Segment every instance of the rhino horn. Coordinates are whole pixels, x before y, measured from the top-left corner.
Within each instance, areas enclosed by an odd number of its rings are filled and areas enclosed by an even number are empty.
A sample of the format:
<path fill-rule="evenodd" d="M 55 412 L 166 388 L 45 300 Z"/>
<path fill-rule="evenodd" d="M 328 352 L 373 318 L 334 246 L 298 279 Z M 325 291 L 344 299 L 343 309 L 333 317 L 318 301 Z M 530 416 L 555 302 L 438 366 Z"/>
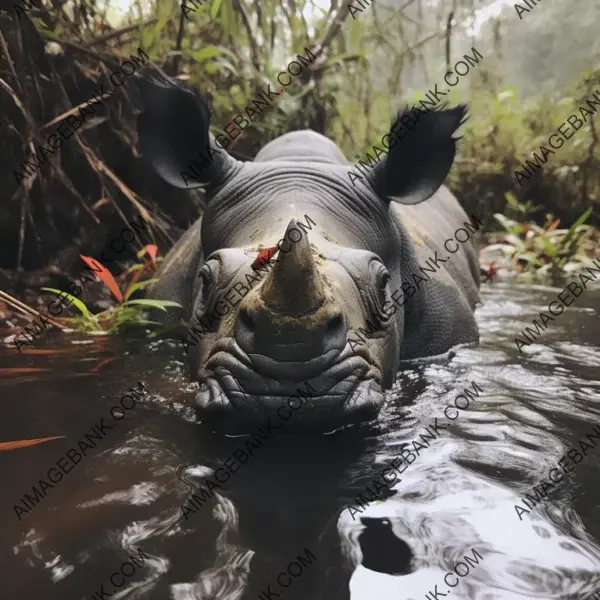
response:
<path fill-rule="evenodd" d="M 268 275 L 261 289 L 261 297 L 266 306 L 278 312 L 282 312 L 289 315 L 300 316 L 315 312 L 325 301 L 324 285 L 314 260 L 306 231 L 298 242 L 287 242 L 292 246 L 287 252 L 279 251 L 279 258 L 273 269 Z M 298 232 L 296 219 L 292 219 L 287 227 L 284 240 L 290 240 L 289 234 L 294 228 Z"/>

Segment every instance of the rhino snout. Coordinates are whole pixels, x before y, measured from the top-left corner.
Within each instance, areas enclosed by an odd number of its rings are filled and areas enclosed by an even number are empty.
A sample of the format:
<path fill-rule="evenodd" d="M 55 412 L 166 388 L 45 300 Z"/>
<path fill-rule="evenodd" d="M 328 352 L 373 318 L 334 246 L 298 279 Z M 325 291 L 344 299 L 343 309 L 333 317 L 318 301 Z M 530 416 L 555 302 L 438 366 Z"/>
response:
<path fill-rule="evenodd" d="M 327 290 L 324 280 L 317 267 L 307 236 L 305 235 L 286 253 L 282 253 L 262 285 L 246 296 L 240 305 L 235 323 L 235 338 L 241 349 L 248 354 L 259 354 L 280 361 L 303 362 L 319 356 L 336 354 L 342 351 L 346 345 L 347 327 L 346 320 L 339 304 Z M 293 218 L 288 225 L 288 230 L 297 224 Z"/>

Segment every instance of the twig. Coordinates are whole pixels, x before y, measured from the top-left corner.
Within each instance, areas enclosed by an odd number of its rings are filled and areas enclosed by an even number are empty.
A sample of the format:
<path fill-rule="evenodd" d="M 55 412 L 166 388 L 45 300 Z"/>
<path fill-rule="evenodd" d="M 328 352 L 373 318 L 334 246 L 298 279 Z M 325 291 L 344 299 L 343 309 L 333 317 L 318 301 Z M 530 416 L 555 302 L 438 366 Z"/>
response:
<path fill-rule="evenodd" d="M 291 16 L 285 5 L 285 2 L 283 2 L 280 7 L 286 18 L 289 26 L 290 26 L 290 31 L 293 37 L 294 29 L 293 24 L 291 18 Z M 293 38 L 292 36 L 292 40 L 293 42 Z"/>
<path fill-rule="evenodd" d="M 446 74 L 450 73 L 451 47 L 452 23 L 456 10 L 456 0 L 453 0 L 452 7 L 447 20 L 446 29 Z"/>
<path fill-rule="evenodd" d="M 177 76 L 181 59 L 181 54 L 182 42 L 184 34 L 185 18 L 185 14 L 183 10 L 180 10 L 180 15 L 179 28 L 176 41 L 176 48 L 177 53 L 174 58 L 173 65 L 173 76 Z"/>
<path fill-rule="evenodd" d="M 362 55 L 357 54 L 345 57 L 344 57 L 335 62 L 336 63 L 323 64 L 314 69 L 314 73 L 315 72 L 325 71 L 334 66 L 339 62 L 350 62 L 359 61 L 364 58 Z"/>
<path fill-rule="evenodd" d="M 451 10 L 448 16 L 446 27 L 446 40 L 445 44 L 446 64 L 446 74 L 450 73 L 451 48 L 451 39 L 452 21 L 454 16 L 454 12 L 455 11 Z"/>
<path fill-rule="evenodd" d="M 324 52 L 340 29 L 342 24 L 347 17 L 349 13 L 348 7 L 352 0 L 343 0 L 341 6 L 336 11 L 332 11 L 328 18 L 328 24 L 326 25 L 325 32 L 314 48 L 310 51 L 317 57 L 315 62 L 319 63 L 319 58 Z"/>
<path fill-rule="evenodd" d="M 107 41 L 124 34 L 128 33 L 137 29 L 141 26 L 143 27 L 149 25 L 156 23 L 159 20 L 156 18 L 152 18 L 142 23 L 129 26 L 119 30 L 117 30 L 95 39 L 85 45 L 88 48 Z M 182 13 L 183 16 L 183 10 Z"/>
<path fill-rule="evenodd" d="M 258 45 L 256 40 L 257 36 L 251 23 L 249 15 L 243 0 L 237 0 L 237 5 L 248 34 L 252 59 L 252 63 L 257 73 L 260 73 L 260 66 Z"/>
<path fill-rule="evenodd" d="M 76 135 L 76 140 L 91 167 L 96 171 L 105 174 L 120 190 L 123 194 L 137 209 L 142 216 L 152 224 L 154 221 L 135 193 L 126 185 L 123 182 L 94 152 L 91 148 L 84 144 L 80 137 Z M 123 220 L 126 222 L 124 215 L 122 215 Z"/>
<path fill-rule="evenodd" d="M 107 57 L 98 53 L 87 49 L 74 43 L 63 40 L 48 34 L 42 31 L 41 35 L 45 40 L 52 41 L 58 44 L 72 49 L 94 58 L 100 61 L 104 61 L 108 62 Z"/>
<path fill-rule="evenodd" d="M 0 291 L 0 298 L 7 304 L 15 309 L 25 313 L 31 316 L 42 319 L 42 315 L 37 311 L 1 290 Z M 65 328 L 65 326 L 56 321 L 51 317 L 47 315 L 46 319 L 58 328 L 63 329 Z"/>
<path fill-rule="evenodd" d="M 407 47 L 397 58 L 399 58 L 410 52 L 414 51 L 433 39 L 442 37 L 446 34 L 446 29 L 439 31 L 428 35 L 424 38 L 412 45 Z M 469 17 L 467 17 L 457 25 L 462 25 Z"/>
<path fill-rule="evenodd" d="M 80 107 L 87 105 L 90 101 L 84 101 L 78 105 L 58 116 L 46 124 L 42 125 L 41 129 L 45 129 L 60 121 L 69 116 L 77 112 Z M 98 97 L 99 101 L 110 97 L 114 94 L 112 92 L 108 94 L 104 94 Z"/>
<path fill-rule="evenodd" d="M 14 67 L 13 61 L 10 55 L 6 41 L 0 29 L 0 43 L 2 46 L 3 52 L 6 58 L 7 63 L 16 82 L 22 97 L 24 94 L 23 89 Z"/>

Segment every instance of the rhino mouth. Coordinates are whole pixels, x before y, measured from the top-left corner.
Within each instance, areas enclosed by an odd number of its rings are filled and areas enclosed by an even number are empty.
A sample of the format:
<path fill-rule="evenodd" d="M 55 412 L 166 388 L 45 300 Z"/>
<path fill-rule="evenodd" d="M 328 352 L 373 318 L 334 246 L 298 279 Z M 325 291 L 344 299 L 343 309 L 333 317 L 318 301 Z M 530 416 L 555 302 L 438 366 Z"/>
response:
<path fill-rule="evenodd" d="M 372 420 L 376 417 L 384 401 L 385 396 L 381 383 L 381 373 L 379 369 L 347 348 L 342 351 L 330 352 L 302 363 L 281 361 L 262 355 L 249 355 L 243 352 L 233 339 L 220 341 L 198 374 L 199 390 L 196 395 L 196 407 L 201 417 L 221 417 L 243 421 L 264 421 L 266 417 L 282 418 L 281 414 L 285 415 L 286 429 L 297 430 L 308 426 L 331 429 L 352 423 Z"/>

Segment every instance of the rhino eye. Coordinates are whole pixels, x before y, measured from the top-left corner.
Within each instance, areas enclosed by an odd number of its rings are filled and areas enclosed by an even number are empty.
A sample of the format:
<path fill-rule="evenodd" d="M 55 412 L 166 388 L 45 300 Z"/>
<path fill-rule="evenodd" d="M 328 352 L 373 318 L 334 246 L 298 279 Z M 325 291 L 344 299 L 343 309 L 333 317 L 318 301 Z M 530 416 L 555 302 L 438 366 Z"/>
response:
<path fill-rule="evenodd" d="M 390 280 L 390 276 L 388 272 L 383 265 L 380 265 L 376 273 L 376 285 L 379 293 L 378 295 L 381 303 L 385 302 L 387 287 Z"/>
<path fill-rule="evenodd" d="M 210 286 L 211 282 L 211 273 L 210 268 L 206 263 L 199 272 L 198 274 L 198 278 L 199 278 L 202 286 Z"/>
<path fill-rule="evenodd" d="M 388 272 L 386 271 L 385 271 L 380 275 L 379 280 L 379 289 L 383 292 L 385 292 L 387 286 L 390 280 L 390 276 Z"/>
<path fill-rule="evenodd" d="M 209 296 L 212 285 L 212 274 L 211 269 L 209 264 L 207 262 L 201 269 L 198 274 L 198 277 L 200 281 L 200 287 L 198 293 L 198 297 L 200 301 L 202 306 L 206 306 Z"/>
<path fill-rule="evenodd" d="M 373 309 L 379 312 L 386 301 L 388 293 L 388 285 L 390 281 L 390 276 L 387 270 L 383 264 L 377 260 L 373 260 L 370 265 L 371 279 L 371 296 L 373 305 Z"/>

